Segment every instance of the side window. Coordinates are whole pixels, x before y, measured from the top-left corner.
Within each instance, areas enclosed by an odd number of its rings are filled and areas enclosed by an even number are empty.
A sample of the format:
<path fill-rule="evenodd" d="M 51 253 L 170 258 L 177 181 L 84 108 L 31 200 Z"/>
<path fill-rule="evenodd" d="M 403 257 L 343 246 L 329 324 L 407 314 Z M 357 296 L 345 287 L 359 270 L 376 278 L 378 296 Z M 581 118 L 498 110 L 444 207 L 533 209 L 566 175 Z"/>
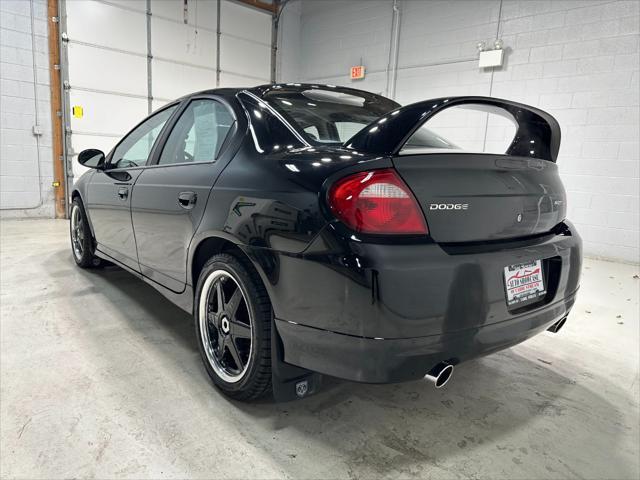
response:
<path fill-rule="evenodd" d="M 153 146 L 163 127 L 178 106 L 175 105 L 155 114 L 127 135 L 116 148 L 110 161 L 110 165 L 114 168 L 123 168 L 140 166 L 145 164 Z"/>
<path fill-rule="evenodd" d="M 195 162 L 211 162 L 215 160 L 226 137 L 234 122 L 233 117 L 223 105 L 215 100 L 205 99 L 198 99 L 191 102 L 177 121 L 166 142 L 159 160 L 158 164 L 169 164 Z"/>

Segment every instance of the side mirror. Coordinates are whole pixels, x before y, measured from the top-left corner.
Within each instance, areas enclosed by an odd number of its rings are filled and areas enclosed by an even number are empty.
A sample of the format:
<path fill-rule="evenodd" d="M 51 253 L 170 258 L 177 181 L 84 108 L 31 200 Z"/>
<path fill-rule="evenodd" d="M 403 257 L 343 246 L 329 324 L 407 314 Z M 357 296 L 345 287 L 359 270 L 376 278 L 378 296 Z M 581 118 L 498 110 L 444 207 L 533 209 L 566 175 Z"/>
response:
<path fill-rule="evenodd" d="M 78 162 L 82 165 L 92 168 L 101 169 L 104 167 L 105 155 L 101 150 L 95 149 L 86 149 L 81 152 L 78 156 Z"/>

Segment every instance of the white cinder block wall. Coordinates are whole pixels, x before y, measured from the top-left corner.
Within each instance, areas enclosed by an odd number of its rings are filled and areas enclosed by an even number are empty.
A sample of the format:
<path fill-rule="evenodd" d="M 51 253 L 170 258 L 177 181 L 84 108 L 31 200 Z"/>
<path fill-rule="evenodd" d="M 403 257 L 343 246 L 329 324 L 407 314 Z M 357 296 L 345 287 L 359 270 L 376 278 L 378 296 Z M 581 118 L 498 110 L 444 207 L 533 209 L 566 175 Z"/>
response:
<path fill-rule="evenodd" d="M 54 216 L 54 202 L 52 184 L 53 174 L 50 97 L 49 84 L 47 8 L 46 0 L 35 0 L 32 5 L 29 0 L 0 0 L 0 215 L 4 217 L 11 216 Z M 33 133 L 33 127 L 36 123 L 36 87 L 37 89 L 39 123 L 44 133 L 38 140 Z M 32 9 L 34 18 L 33 38 L 31 16 Z M 35 45 L 35 59 L 33 54 Z"/>
<path fill-rule="evenodd" d="M 547 110 L 560 121 L 563 138 L 558 163 L 569 197 L 569 217 L 577 226 L 583 237 L 587 255 L 639 262 L 640 126 L 639 122 L 640 60 L 640 2 L 636 0 L 477 0 L 436 1 L 432 0 L 400 0 L 398 4 L 401 12 L 398 73 L 395 99 L 404 104 L 423 99 L 451 95 L 490 95 L 527 103 Z M 281 80 L 332 83 L 388 94 L 387 68 L 391 38 L 392 0 L 346 1 L 298 0 L 285 7 L 280 33 Z M 494 71 L 478 69 L 476 43 L 482 40 L 491 45 L 497 36 L 503 40 L 507 54 L 505 66 Z M 360 81 L 349 81 L 349 66 L 366 65 L 367 77 Z"/>

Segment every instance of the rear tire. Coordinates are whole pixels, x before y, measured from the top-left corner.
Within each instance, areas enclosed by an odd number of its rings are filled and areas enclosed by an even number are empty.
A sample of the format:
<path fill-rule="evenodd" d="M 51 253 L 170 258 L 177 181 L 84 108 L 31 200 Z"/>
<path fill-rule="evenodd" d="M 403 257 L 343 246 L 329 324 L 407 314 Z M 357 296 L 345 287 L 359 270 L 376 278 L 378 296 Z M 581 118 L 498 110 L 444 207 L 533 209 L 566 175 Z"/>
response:
<path fill-rule="evenodd" d="M 79 197 L 73 199 L 71 209 L 70 230 L 70 234 L 72 254 L 76 264 L 82 268 L 92 268 L 99 267 L 102 263 L 101 259 L 94 255 L 95 249 L 93 240 L 87 217 L 82 202 Z"/>
<path fill-rule="evenodd" d="M 224 253 L 213 256 L 203 267 L 196 286 L 195 309 L 195 325 L 199 348 L 206 371 L 216 386 L 229 396 L 239 400 L 253 400 L 271 393 L 271 336 L 272 307 L 266 290 L 257 272 L 249 260 L 239 255 Z"/>

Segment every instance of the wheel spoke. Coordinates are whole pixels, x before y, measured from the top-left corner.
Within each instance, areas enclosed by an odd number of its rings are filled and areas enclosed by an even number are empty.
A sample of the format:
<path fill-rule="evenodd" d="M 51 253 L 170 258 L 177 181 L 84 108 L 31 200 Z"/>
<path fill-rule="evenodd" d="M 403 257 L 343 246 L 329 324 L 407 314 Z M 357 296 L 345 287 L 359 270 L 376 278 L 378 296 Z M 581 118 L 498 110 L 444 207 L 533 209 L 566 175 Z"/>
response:
<path fill-rule="evenodd" d="M 241 359 L 237 348 L 234 341 L 232 337 L 227 337 L 225 344 L 236 364 L 237 369 L 241 371 L 244 367 L 244 364 Z"/>
<path fill-rule="evenodd" d="M 251 338 L 251 333 L 250 326 L 245 324 L 234 321 L 230 323 L 230 328 L 231 326 L 230 332 L 232 337 L 243 338 Z"/>
<path fill-rule="evenodd" d="M 219 328 L 219 319 L 215 312 L 210 311 L 212 312 L 208 312 L 207 317 L 208 322 L 212 325 L 217 329 Z"/>
<path fill-rule="evenodd" d="M 227 314 L 232 318 L 234 318 L 239 305 L 242 298 L 242 292 L 238 286 L 235 291 L 226 305 L 224 309 Z"/>
<path fill-rule="evenodd" d="M 223 311 L 224 306 L 224 302 L 222 286 L 222 282 L 218 281 L 216 284 L 217 306 L 217 312 L 219 313 Z"/>
<path fill-rule="evenodd" d="M 222 359 L 224 352 L 225 342 L 223 337 L 219 330 L 216 330 L 216 332 L 217 344 L 215 349 L 216 355 L 218 359 Z"/>

